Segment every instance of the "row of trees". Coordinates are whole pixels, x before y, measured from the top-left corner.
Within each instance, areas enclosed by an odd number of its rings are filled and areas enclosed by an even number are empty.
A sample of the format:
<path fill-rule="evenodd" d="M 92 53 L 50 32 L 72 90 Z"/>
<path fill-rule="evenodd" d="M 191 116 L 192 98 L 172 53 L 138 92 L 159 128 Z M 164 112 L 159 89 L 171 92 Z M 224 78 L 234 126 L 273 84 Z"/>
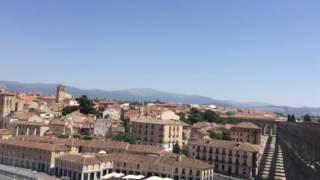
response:
<path fill-rule="evenodd" d="M 311 122 L 312 120 L 312 118 L 310 114 L 307 114 L 302 117 L 302 118 L 304 122 Z M 288 114 L 288 122 L 297 122 L 297 120 L 294 114 Z"/>
<path fill-rule="evenodd" d="M 288 122 L 296 122 L 296 119 L 294 114 L 290 115 L 292 114 L 288 114 Z"/>
<path fill-rule="evenodd" d="M 240 122 L 240 120 L 229 118 L 231 119 L 223 118 L 225 119 L 220 118 L 218 114 L 216 112 L 209 110 L 202 111 L 198 109 L 194 108 L 192 108 L 187 116 L 183 113 L 179 113 L 178 115 L 179 115 L 181 120 L 188 124 L 194 124 L 200 122 L 205 122 L 222 124 L 229 123 L 236 123 Z"/>
<path fill-rule="evenodd" d="M 119 133 L 121 134 L 112 135 L 111 138 L 113 141 L 124 142 L 130 143 L 131 144 L 135 144 L 137 143 L 137 139 L 136 138 L 133 134 L 129 133 Z M 106 136 L 106 138 L 110 138 L 109 136 Z"/>

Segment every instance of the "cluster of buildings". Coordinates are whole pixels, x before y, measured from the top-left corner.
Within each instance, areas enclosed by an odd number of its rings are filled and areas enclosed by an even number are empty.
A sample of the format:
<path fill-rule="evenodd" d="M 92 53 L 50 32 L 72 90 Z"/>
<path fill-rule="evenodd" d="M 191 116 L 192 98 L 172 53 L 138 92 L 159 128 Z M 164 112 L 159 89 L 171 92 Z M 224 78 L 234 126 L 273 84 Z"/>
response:
<path fill-rule="evenodd" d="M 141 105 L 112 101 L 95 101 L 95 107 L 103 116 L 98 118 L 94 115 L 86 115 L 76 111 L 62 117 L 62 109 L 69 106 L 79 106 L 78 102 L 67 92 L 64 86 L 58 85 L 56 96 L 45 96 L 22 93 L 0 92 L 0 99 L 0 159 L 0 163 L 10 165 L 27 168 L 43 172 L 59 177 L 67 176 L 71 179 L 90 180 L 96 180 L 110 173 L 122 173 L 128 175 L 141 175 L 145 177 L 157 176 L 163 178 L 197 180 L 206 180 L 213 179 L 215 172 L 243 178 L 257 177 L 259 164 L 263 150 L 263 145 L 261 141 L 262 129 L 255 124 L 246 122 L 235 124 L 228 124 L 222 125 L 204 122 L 193 125 L 187 124 L 180 120 L 182 114 L 187 114 L 191 108 L 203 108 L 207 110 L 219 111 L 220 109 L 212 105 L 203 107 L 194 105 L 190 106 L 173 104 L 158 104 L 152 103 Z M 114 142 L 103 137 L 120 133 L 130 133 L 138 140 L 136 145 L 120 142 Z M 214 140 L 209 137 L 211 132 L 227 134 L 230 140 Z M 176 155 L 171 152 L 176 144 L 186 152 L 186 155 Z M 71 138 L 74 135 L 82 135 L 94 137 L 91 141 L 80 140 Z M 55 138 L 60 136 L 65 136 L 70 138 Z"/>
<path fill-rule="evenodd" d="M 142 175 L 146 177 L 156 176 L 174 179 L 194 179 L 196 180 L 213 179 L 214 175 L 214 169 L 207 163 L 180 155 L 176 155 L 167 152 L 162 149 L 151 146 L 141 145 L 131 145 L 127 143 L 118 142 L 114 142 L 110 140 L 93 140 L 89 142 L 77 139 L 59 139 L 51 137 L 39 137 L 21 136 L 4 140 L 0 140 L 0 163 L 20 167 L 27 168 L 41 172 L 45 172 L 53 176 L 60 177 L 68 177 L 73 180 L 92 180 L 101 179 L 101 177 L 113 172 L 135 175 Z"/>

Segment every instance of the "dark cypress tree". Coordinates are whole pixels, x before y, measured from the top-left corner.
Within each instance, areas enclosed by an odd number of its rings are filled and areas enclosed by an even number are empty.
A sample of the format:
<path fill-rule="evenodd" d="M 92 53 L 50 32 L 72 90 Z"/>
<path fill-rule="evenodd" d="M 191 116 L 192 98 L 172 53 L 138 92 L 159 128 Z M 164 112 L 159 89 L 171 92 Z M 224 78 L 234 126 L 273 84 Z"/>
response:
<path fill-rule="evenodd" d="M 178 154 L 180 154 L 181 153 L 181 149 L 178 143 L 177 143 L 173 145 L 173 153 Z"/>

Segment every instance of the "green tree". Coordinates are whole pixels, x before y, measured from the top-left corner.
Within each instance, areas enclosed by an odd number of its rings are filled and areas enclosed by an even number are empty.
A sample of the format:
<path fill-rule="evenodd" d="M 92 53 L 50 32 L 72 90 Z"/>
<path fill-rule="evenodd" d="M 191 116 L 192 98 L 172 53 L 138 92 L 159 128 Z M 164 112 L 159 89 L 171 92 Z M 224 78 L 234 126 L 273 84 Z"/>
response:
<path fill-rule="evenodd" d="M 33 108 L 30 108 L 29 111 L 30 112 L 34 112 L 37 111 Z"/>
<path fill-rule="evenodd" d="M 128 132 L 130 131 L 130 118 L 128 117 L 124 117 L 123 124 L 124 128 L 125 126 L 125 131 Z"/>
<path fill-rule="evenodd" d="M 311 120 L 311 116 L 308 112 L 308 114 L 304 115 L 303 120 L 304 118 L 304 122 L 311 122 L 312 118 Z"/>
<path fill-rule="evenodd" d="M 92 140 L 93 139 L 92 136 L 86 135 L 81 138 L 84 140 Z"/>
<path fill-rule="evenodd" d="M 58 138 L 62 138 L 65 139 L 69 138 L 69 135 L 67 134 L 61 134 L 63 135 L 58 135 Z"/>
<path fill-rule="evenodd" d="M 189 156 L 189 152 L 188 149 L 182 149 L 181 151 L 181 155 L 182 154 L 188 157 Z"/>
<path fill-rule="evenodd" d="M 223 133 L 216 132 L 212 131 L 212 133 L 211 131 L 209 135 L 211 139 L 218 140 L 223 140 Z"/>
<path fill-rule="evenodd" d="M 84 114 L 97 114 L 97 112 L 95 108 L 94 109 L 94 104 L 92 100 L 90 99 L 85 95 L 84 95 L 79 98 L 78 99 L 78 100 L 80 104 L 80 112 Z"/>
<path fill-rule="evenodd" d="M 233 140 L 232 139 L 229 133 L 223 132 L 223 140 L 229 141 Z"/>
<path fill-rule="evenodd" d="M 155 99 L 157 100 L 153 103 L 160 104 L 164 104 L 164 102 L 163 102 L 158 99 Z"/>
<path fill-rule="evenodd" d="M 230 111 L 229 111 L 225 113 L 227 114 L 225 115 L 231 116 L 237 113 Z"/>
<path fill-rule="evenodd" d="M 198 122 L 202 121 L 202 114 L 198 109 L 194 108 L 192 108 L 189 113 L 188 117 L 185 121 L 185 122 L 190 124 L 194 124 Z"/>
<path fill-rule="evenodd" d="M 178 143 L 175 143 L 173 146 L 173 153 L 178 154 L 180 154 L 181 153 L 181 149 Z"/>
<path fill-rule="evenodd" d="M 288 122 L 296 122 L 296 119 L 294 114 L 290 115 L 292 114 L 288 114 Z"/>
<path fill-rule="evenodd" d="M 123 133 L 119 134 L 112 136 L 112 140 L 115 141 L 123 142 L 127 142 L 131 144 L 136 144 L 136 138 L 133 134 L 129 133 Z"/>
<path fill-rule="evenodd" d="M 181 121 L 185 121 L 186 120 L 185 113 L 181 112 L 180 111 L 177 115 L 179 116 Z"/>
<path fill-rule="evenodd" d="M 189 124 L 194 124 L 198 122 L 208 122 L 212 123 L 213 122 L 217 123 L 221 123 L 222 121 L 216 112 L 209 110 L 204 111 L 200 111 L 200 110 L 195 108 L 191 108 L 191 109 L 188 115 L 188 118 L 187 118 L 183 121 Z"/>
<path fill-rule="evenodd" d="M 64 107 L 62 111 L 62 115 L 64 116 L 69 114 L 75 111 L 79 110 L 79 107 L 75 106 L 66 106 L 68 107 Z"/>
<path fill-rule="evenodd" d="M 219 116 L 213 111 L 209 110 L 206 110 L 206 111 L 202 113 L 202 119 L 207 122 L 212 122 L 210 123 L 214 122 L 217 122 L 219 120 Z"/>

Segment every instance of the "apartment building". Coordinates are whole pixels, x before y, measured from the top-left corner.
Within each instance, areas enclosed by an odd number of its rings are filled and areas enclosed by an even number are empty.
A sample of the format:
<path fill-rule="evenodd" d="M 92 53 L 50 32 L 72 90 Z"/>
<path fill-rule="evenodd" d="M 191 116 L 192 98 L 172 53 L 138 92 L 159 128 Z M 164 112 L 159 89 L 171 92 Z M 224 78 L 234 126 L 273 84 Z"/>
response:
<path fill-rule="evenodd" d="M 109 161 L 110 158 L 105 156 L 101 154 L 67 154 L 69 155 L 62 156 L 56 159 L 56 164 L 55 173 L 54 175 L 58 177 L 68 177 L 72 180 L 92 180 L 101 179 L 102 176 L 107 174 L 112 167 L 112 161 Z"/>
<path fill-rule="evenodd" d="M 65 153 L 70 151 L 70 149 L 64 145 L 60 144 L 56 144 L 44 143 L 37 142 L 25 141 L 21 139 L 16 139 L 12 138 L 7 140 L 0 140 L 0 163 L 3 164 L 31 169 L 38 171 L 45 172 L 52 175 L 55 164 L 55 158 L 60 156 Z"/>
<path fill-rule="evenodd" d="M 257 176 L 258 172 L 258 167 L 261 155 L 260 148 L 258 145 L 228 141 L 214 140 L 198 140 L 194 141 L 190 141 L 188 148 L 190 156 L 196 159 L 206 161 L 213 165 L 215 172 L 242 178 L 249 178 Z"/>
<path fill-rule="evenodd" d="M 182 121 L 176 120 L 169 120 L 149 119 L 141 119 L 137 120 L 134 120 L 130 121 L 130 131 L 137 139 L 139 143 L 163 148 L 167 150 L 167 151 L 171 151 L 173 148 L 174 144 L 178 143 L 181 147 L 183 144 L 183 126 L 186 126 L 185 125 Z"/>
<path fill-rule="evenodd" d="M 180 156 L 169 155 L 157 157 L 155 156 L 147 156 L 131 154 L 121 153 L 106 154 L 102 153 L 98 154 L 69 154 L 57 158 L 55 174 L 57 177 L 66 176 L 70 177 L 73 180 L 95 180 L 100 179 L 105 175 L 112 172 L 122 173 L 126 175 L 142 175 L 146 177 L 156 176 L 169 178 L 177 180 L 181 179 L 196 180 L 206 180 L 213 179 L 214 171 L 210 165 L 204 162 Z"/>
<path fill-rule="evenodd" d="M 253 144 L 257 144 L 260 145 L 261 141 L 262 132 L 262 128 L 250 122 L 242 122 L 232 126 L 229 131 L 232 141 L 239 142 L 245 142 Z"/>
<path fill-rule="evenodd" d="M 93 115 L 87 115 L 83 114 L 78 111 L 75 111 L 59 119 L 54 119 L 49 122 L 50 129 L 54 135 L 66 135 L 64 134 L 71 135 L 76 135 L 74 134 L 81 135 L 89 135 L 94 133 L 94 128 L 96 121 L 96 117 Z"/>
<path fill-rule="evenodd" d="M 22 136 L 0 141 L 0 163 L 20 167 L 31 169 L 39 172 L 43 172 L 60 177 L 67 176 L 76 180 L 95 180 L 99 179 L 105 174 L 113 172 L 123 173 L 127 175 L 135 175 L 140 174 L 146 177 L 155 176 L 166 177 L 174 179 L 203 180 L 213 179 L 214 171 L 211 165 L 205 162 L 166 152 L 162 149 L 151 146 L 141 145 L 131 145 L 127 143 L 119 143 L 106 140 L 101 140 L 87 141 L 75 139 L 60 139 L 52 137 Z"/>

